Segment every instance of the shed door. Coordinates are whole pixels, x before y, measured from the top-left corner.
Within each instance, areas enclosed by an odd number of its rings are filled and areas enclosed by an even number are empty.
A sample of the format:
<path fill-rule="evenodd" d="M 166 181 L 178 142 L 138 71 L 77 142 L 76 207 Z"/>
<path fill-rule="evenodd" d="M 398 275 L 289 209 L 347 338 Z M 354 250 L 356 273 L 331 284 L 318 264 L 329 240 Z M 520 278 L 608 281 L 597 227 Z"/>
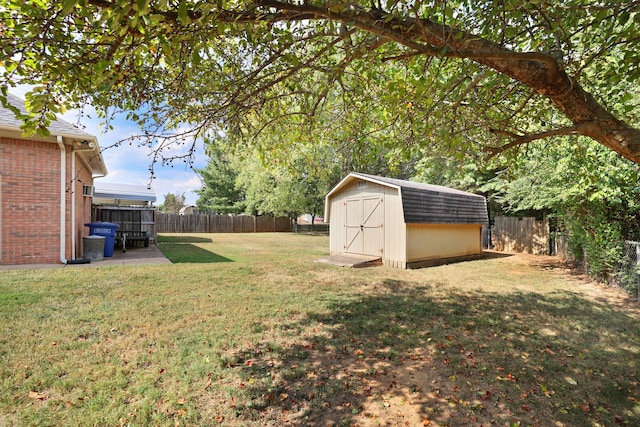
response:
<path fill-rule="evenodd" d="M 383 232 L 384 214 L 383 196 L 372 196 L 355 199 L 350 199 L 345 202 L 346 221 L 345 222 L 345 242 L 344 251 L 348 253 L 383 256 L 384 236 Z"/>

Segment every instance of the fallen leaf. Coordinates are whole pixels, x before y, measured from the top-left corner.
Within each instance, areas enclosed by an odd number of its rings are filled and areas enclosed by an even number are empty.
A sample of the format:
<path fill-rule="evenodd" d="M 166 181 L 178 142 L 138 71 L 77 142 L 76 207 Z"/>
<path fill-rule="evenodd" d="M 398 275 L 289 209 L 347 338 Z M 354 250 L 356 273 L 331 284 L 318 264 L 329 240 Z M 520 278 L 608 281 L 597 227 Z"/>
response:
<path fill-rule="evenodd" d="M 577 382 L 572 378 L 567 376 L 563 378 L 565 379 L 565 381 L 570 384 L 573 385 L 577 385 Z"/>
<path fill-rule="evenodd" d="M 45 400 L 49 397 L 46 394 L 30 391 L 28 395 L 29 397 L 30 398 L 38 400 Z"/>

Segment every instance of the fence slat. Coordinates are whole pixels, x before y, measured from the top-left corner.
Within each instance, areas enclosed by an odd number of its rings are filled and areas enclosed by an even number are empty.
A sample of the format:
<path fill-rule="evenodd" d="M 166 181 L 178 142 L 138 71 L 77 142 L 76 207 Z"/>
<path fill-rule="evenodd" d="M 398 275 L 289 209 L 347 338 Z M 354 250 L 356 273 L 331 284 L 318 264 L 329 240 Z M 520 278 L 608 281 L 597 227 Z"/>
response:
<path fill-rule="evenodd" d="M 549 255 L 549 227 L 547 218 L 541 221 L 531 217 L 526 217 L 521 219 L 514 217 L 496 217 L 492 235 L 493 244 L 495 249 L 499 251 L 526 253 L 540 255 Z"/>
<path fill-rule="evenodd" d="M 291 232 L 291 220 L 286 217 L 255 216 L 239 215 L 234 216 L 211 214 L 213 215 L 201 214 L 196 214 L 182 215 L 157 212 L 155 220 L 156 229 L 158 233 L 242 233 L 265 232 Z"/>

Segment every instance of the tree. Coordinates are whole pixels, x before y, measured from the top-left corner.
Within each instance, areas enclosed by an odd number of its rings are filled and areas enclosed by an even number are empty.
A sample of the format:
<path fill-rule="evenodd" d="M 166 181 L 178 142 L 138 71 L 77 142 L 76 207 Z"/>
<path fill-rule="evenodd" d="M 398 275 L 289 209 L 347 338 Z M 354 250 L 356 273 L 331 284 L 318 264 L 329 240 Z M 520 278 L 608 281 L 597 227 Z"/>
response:
<path fill-rule="evenodd" d="M 179 213 L 181 208 L 185 206 L 185 194 L 179 194 L 167 193 L 164 197 L 164 201 L 162 205 L 160 205 L 159 210 L 166 213 L 176 214 Z"/>
<path fill-rule="evenodd" d="M 318 166 L 327 160 L 316 153 L 316 157 L 302 157 L 299 153 L 291 156 L 294 160 L 288 164 L 276 161 L 266 165 L 256 152 L 253 158 L 245 158 L 239 171 L 236 185 L 243 189 L 246 196 L 246 212 L 260 215 L 267 214 L 282 216 L 296 217 L 302 214 L 310 214 L 315 217 L 324 213 L 324 197 L 330 189 L 335 180 L 335 167 L 328 166 L 327 170 Z"/>
<path fill-rule="evenodd" d="M 603 147 L 582 138 L 576 147 L 560 141 L 553 141 L 545 147 L 540 144 L 532 145 L 514 168 L 499 174 L 485 186 L 509 213 L 529 210 L 549 212 L 557 217 L 568 233 L 570 248 L 578 260 L 585 261 L 592 275 L 606 278 L 620 260 L 623 240 L 636 240 L 640 234 L 640 189 L 638 185 L 640 174 L 636 165 Z"/>
<path fill-rule="evenodd" d="M 239 168 L 235 159 L 229 154 L 224 152 L 218 147 L 211 145 L 208 149 L 209 160 L 205 168 L 197 170 L 204 184 L 202 189 L 196 191 L 199 197 L 196 203 L 199 209 L 226 214 L 230 213 L 235 214 L 244 212 L 245 208 L 245 195 L 243 191 L 237 187 L 236 183 Z"/>
<path fill-rule="evenodd" d="M 637 104 L 640 52 L 640 1 L 603 0 L 598 2 L 529 0 L 374 1 L 268 0 L 209 1 L 199 0 L 82 0 L 44 1 L 10 2 L 0 10 L 0 57 L 4 57 L 0 101 L 11 86 L 20 82 L 36 85 L 27 98 L 29 108 L 38 114 L 25 118 L 25 130 L 44 132 L 54 112 L 91 102 L 108 119 L 113 110 L 124 110 L 143 127 L 142 137 L 158 146 L 187 137 L 213 139 L 220 128 L 244 141 L 292 122 L 312 130 L 327 124 L 326 117 L 337 116 L 343 124 L 356 128 L 367 111 L 377 120 L 376 132 L 405 136 L 393 143 L 401 150 L 408 144 L 438 143 L 443 132 L 468 135 L 447 149 L 457 154 L 482 145 L 492 156 L 535 140 L 560 135 L 585 135 L 640 164 L 640 135 Z M 336 103 L 326 101 L 331 93 L 343 101 L 335 111 Z M 186 123 L 191 126 L 185 134 L 174 133 Z"/>

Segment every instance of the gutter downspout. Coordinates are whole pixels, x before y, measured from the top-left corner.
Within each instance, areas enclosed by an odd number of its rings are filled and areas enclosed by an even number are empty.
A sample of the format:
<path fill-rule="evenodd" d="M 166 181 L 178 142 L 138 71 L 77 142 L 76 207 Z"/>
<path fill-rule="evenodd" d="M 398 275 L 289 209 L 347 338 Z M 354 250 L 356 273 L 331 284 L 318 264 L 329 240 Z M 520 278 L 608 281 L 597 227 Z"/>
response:
<path fill-rule="evenodd" d="M 65 193 L 66 185 L 66 150 L 62 136 L 57 136 L 57 142 L 60 148 L 61 158 L 61 165 L 60 172 L 61 170 L 60 193 L 60 260 L 62 264 L 67 264 L 67 259 L 65 258 L 66 240 L 66 223 L 65 219 L 66 209 L 66 191 Z"/>
<path fill-rule="evenodd" d="M 76 187 L 75 181 L 76 175 L 75 166 L 76 160 L 75 149 L 72 148 L 71 155 L 71 176 L 72 178 L 70 190 L 71 190 L 71 213 L 70 217 L 71 223 L 71 259 L 74 260 L 76 259 L 76 227 L 75 222 L 76 216 L 75 214 L 76 210 L 76 199 L 75 195 Z"/>
<path fill-rule="evenodd" d="M 76 195 L 75 197 L 76 189 L 75 183 L 76 177 L 76 153 L 80 151 L 92 151 L 96 148 L 93 142 L 88 142 L 86 148 L 72 148 L 71 155 L 71 174 L 72 178 L 71 187 L 71 240 L 72 249 L 71 247 L 72 260 L 76 260 Z"/>

